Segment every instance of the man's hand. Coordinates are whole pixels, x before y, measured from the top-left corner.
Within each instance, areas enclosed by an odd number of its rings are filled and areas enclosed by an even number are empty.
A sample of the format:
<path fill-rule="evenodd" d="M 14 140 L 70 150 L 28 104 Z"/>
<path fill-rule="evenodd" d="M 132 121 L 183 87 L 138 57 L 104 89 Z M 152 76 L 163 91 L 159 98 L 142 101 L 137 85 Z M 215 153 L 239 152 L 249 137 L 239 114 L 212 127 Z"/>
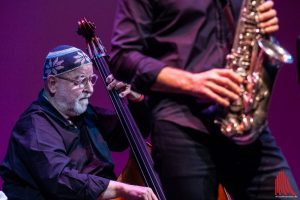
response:
<path fill-rule="evenodd" d="M 257 10 L 258 11 L 257 20 L 259 23 L 259 28 L 265 33 L 269 33 L 267 34 L 273 33 L 279 30 L 279 28 L 277 14 L 276 10 L 272 7 L 274 7 L 274 2 L 272 1 L 266 1 L 258 7 Z"/>
<path fill-rule="evenodd" d="M 135 200 L 158 200 L 151 188 L 127 184 L 114 181 L 110 181 L 107 189 L 102 193 L 98 199 L 99 200 L 114 199 L 112 198 L 122 197 L 126 199 Z"/>
<path fill-rule="evenodd" d="M 236 73 L 229 69 L 213 69 L 205 72 L 192 74 L 192 79 L 189 90 L 191 91 L 191 94 L 197 97 L 203 101 L 213 101 L 225 107 L 230 105 L 230 101 L 238 100 L 240 93 L 241 95 L 241 90 L 239 84 L 241 84 L 243 80 L 241 76 L 237 75 Z"/>
<path fill-rule="evenodd" d="M 114 79 L 113 75 L 109 75 L 106 79 L 106 81 L 108 84 L 107 89 L 110 90 L 114 89 L 118 91 L 119 92 L 119 96 L 122 98 L 126 97 L 130 100 L 134 102 L 139 102 L 143 100 L 144 99 L 144 95 L 136 92 L 132 90 L 131 89 L 131 85 Z"/>
<path fill-rule="evenodd" d="M 221 105 L 225 106 L 229 106 L 230 101 L 238 99 L 241 92 L 240 86 L 239 85 L 243 82 L 243 78 L 231 70 L 229 69 L 211 69 L 211 70 L 199 73 L 192 73 L 178 69 L 170 67 L 164 67 L 159 74 L 155 83 L 152 88 L 155 91 L 159 91 L 172 93 L 187 94 L 197 97 L 200 101 L 208 101 L 215 102 Z"/>

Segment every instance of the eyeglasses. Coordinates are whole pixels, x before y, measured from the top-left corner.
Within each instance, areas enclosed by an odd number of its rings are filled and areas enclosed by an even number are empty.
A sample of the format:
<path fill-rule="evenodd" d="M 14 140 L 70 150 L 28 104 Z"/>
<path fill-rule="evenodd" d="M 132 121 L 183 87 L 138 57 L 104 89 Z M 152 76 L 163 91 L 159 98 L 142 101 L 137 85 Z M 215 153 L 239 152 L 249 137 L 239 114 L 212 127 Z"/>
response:
<path fill-rule="evenodd" d="M 79 79 L 80 80 L 75 80 L 65 77 L 60 76 L 56 76 L 57 78 L 65 80 L 73 83 L 79 87 L 81 89 L 85 88 L 89 82 L 94 86 L 98 79 L 98 76 L 96 74 L 92 74 L 92 75 L 88 77 L 84 76 Z"/>

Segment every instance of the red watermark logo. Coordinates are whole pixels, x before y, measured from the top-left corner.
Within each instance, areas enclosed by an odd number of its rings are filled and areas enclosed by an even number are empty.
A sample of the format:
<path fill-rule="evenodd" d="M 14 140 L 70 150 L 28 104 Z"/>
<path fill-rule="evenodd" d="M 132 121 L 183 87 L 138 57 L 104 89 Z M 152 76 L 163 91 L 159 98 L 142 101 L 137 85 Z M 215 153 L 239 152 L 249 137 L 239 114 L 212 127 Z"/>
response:
<path fill-rule="evenodd" d="M 292 187 L 284 171 L 282 170 L 281 170 L 276 177 L 275 182 L 275 197 L 278 198 L 297 198 L 297 196 Z"/>

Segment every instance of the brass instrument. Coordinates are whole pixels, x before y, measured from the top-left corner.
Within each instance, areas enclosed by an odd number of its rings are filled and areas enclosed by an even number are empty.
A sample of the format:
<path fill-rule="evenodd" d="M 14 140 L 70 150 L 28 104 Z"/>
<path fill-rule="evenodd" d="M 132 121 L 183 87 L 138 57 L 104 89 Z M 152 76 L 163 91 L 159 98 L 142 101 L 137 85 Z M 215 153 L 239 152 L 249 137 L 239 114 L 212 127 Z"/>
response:
<path fill-rule="evenodd" d="M 265 0 L 244 0 L 241 9 L 240 15 L 236 29 L 233 45 L 231 52 L 227 57 L 227 67 L 233 70 L 238 74 L 243 77 L 244 81 L 240 86 L 243 92 L 239 100 L 232 102 L 228 108 L 220 108 L 218 116 L 215 121 L 215 123 L 219 124 L 222 133 L 233 140 L 238 144 L 244 144 L 249 143 L 256 139 L 266 124 L 267 110 L 267 106 L 273 82 L 270 78 L 263 64 L 264 55 L 266 54 L 272 58 L 285 63 L 293 63 L 293 58 L 286 50 L 267 39 L 267 36 L 259 29 L 256 17 L 258 14 L 257 7 L 262 4 Z"/>

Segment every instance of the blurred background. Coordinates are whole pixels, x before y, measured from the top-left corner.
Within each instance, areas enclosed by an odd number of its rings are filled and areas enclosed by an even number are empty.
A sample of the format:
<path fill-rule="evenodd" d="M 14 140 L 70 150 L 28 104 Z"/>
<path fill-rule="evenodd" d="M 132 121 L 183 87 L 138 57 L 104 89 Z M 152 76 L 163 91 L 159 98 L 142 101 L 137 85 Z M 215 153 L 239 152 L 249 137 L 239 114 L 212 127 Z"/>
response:
<path fill-rule="evenodd" d="M 2 91 L 0 102 L 0 163 L 3 159 L 7 148 L 10 133 L 16 120 L 32 101 L 36 99 L 38 93 L 42 87 L 42 69 L 45 57 L 49 50 L 60 44 L 66 44 L 85 49 L 85 40 L 76 33 L 78 20 L 85 17 L 97 25 L 97 34 L 102 40 L 108 51 L 110 50 L 110 42 L 117 0 L 65 0 L 61 1 L 55 0 L 1 0 L 0 15 L 0 67 L 1 71 L 0 78 L 0 91 Z M 296 52 L 296 39 L 300 32 L 300 0 L 284 1 L 274 0 L 280 22 L 280 29 L 276 36 L 282 45 L 292 53 L 295 60 L 294 64 L 281 66 L 274 88 L 270 104 L 269 119 L 269 124 L 278 144 L 287 158 L 299 187 L 300 183 L 300 161 L 299 157 L 300 147 L 300 84 L 297 77 Z M 111 107 L 107 94 L 100 80 L 95 86 L 96 91 L 92 99 L 93 104 L 104 107 Z M 116 165 L 116 173 L 120 172 L 127 160 L 127 152 L 113 154 Z M 0 178 L 0 190 L 2 181 Z"/>

